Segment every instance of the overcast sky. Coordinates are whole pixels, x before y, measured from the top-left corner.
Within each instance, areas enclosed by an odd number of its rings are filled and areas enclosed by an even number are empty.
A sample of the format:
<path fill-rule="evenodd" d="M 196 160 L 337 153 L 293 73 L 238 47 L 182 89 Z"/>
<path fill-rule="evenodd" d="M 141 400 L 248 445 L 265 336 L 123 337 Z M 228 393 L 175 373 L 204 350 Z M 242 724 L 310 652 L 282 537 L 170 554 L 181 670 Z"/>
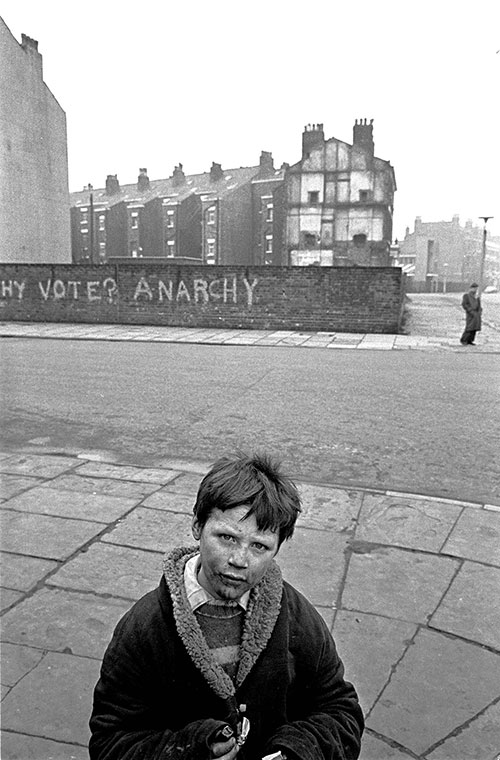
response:
<path fill-rule="evenodd" d="M 478 215 L 495 215 L 488 225 L 491 232 L 500 235 L 500 3 L 496 0 L 317 0 L 301 3 L 287 0 L 1 0 L 2 17 L 19 43 L 22 32 L 38 40 L 44 67 L 44 80 L 67 114 L 70 190 L 80 190 L 87 182 L 102 188 L 107 174 L 117 174 L 121 184 L 136 182 L 139 167 L 147 167 L 150 179 L 166 178 L 180 161 L 188 174 L 207 171 L 215 160 L 225 169 L 257 164 L 261 150 L 272 151 L 277 166 L 299 160 L 304 124 L 323 122 L 326 136 L 352 143 L 352 127 L 356 118 L 374 119 L 375 154 L 394 165 L 397 183 L 394 236 L 402 238 L 418 214 L 425 221 L 450 220 L 454 213 L 479 225 Z"/>

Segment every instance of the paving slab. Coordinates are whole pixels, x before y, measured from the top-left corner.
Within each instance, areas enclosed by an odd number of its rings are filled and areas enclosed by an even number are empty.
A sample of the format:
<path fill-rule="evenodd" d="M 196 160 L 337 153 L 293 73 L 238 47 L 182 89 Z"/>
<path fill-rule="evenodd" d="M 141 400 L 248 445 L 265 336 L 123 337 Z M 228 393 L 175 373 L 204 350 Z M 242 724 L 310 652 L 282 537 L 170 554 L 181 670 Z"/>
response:
<path fill-rule="evenodd" d="M 176 512 L 182 512 L 192 517 L 195 500 L 191 494 L 181 493 L 171 490 L 168 486 L 154 493 L 144 500 L 142 506 L 155 509 Z"/>
<path fill-rule="evenodd" d="M 335 531 L 339 533 L 348 533 L 353 532 L 356 526 L 356 521 L 361 507 L 362 493 L 346 489 L 336 489 L 306 484 L 300 484 L 299 489 L 302 501 L 302 511 L 298 519 L 297 526 Z"/>
<path fill-rule="evenodd" d="M 94 595 L 75 592 L 54 588 L 44 588 L 32 596 L 19 603 L 16 607 L 5 613 L 2 619 L 2 635 L 3 641 L 93 658 L 101 658 L 118 621 L 131 605 L 128 601 L 116 599 L 103 599 Z"/>
<path fill-rule="evenodd" d="M 99 542 L 89 547 L 87 552 L 78 554 L 75 558 L 69 561 L 56 573 L 48 579 L 48 585 L 83 591 L 96 592 L 133 600 L 137 599 L 157 586 L 162 574 L 163 554 L 143 551 Z"/>
<path fill-rule="evenodd" d="M 153 483 L 143 483 L 127 481 L 122 481 L 110 478 L 93 477 L 75 474 L 73 475 L 62 475 L 46 483 L 46 487 L 70 491 L 74 491 L 84 493 L 99 494 L 118 497 L 124 497 L 135 500 L 137 502 L 159 489 L 162 485 Z"/>
<path fill-rule="evenodd" d="M 371 710 L 378 696 L 388 682 L 394 666 L 405 652 L 417 631 L 416 624 L 358 612 L 352 612 L 341 610 L 336 613 L 333 631 L 333 635 L 340 655 L 346 668 L 346 677 L 355 684 L 365 715 Z"/>
<path fill-rule="evenodd" d="M 281 567 L 284 578 L 297 588 L 315 605 L 332 607 L 336 605 L 345 571 L 345 551 L 347 544 L 346 538 L 335 533 L 298 527 L 294 532 L 294 536 L 289 542 L 285 542 L 280 549 L 278 557 L 278 562 Z"/>
<path fill-rule="evenodd" d="M 91 712 L 93 690 L 99 676 L 100 662 L 96 660 L 56 653 L 48 653 L 36 667 L 13 689 L 7 694 L 2 703 L 2 726 L 4 731 L 24 732 L 29 727 L 30 734 L 48 739 L 87 746 L 90 736 L 88 721 Z"/>
<path fill-rule="evenodd" d="M 2 643 L 2 657 L 1 680 L 2 685 L 8 686 L 12 687 L 34 668 L 40 662 L 44 655 L 44 651 L 39 649 L 7 643 Z"/>
<path fill-rule="evenodd" d="M 98 462 L 88 462 L 79 466 L 75 474 L 95 477 L 112 478 L 120 480 L 163 485 L 167 484 L 178 476 L 181 472 L 173 470 L 156 468 L 145 468 L 123 465 L 117 465 Z"/>
<path fill-rule="evenodd" d="M 136 499 L 84 492 L 74 491 L 67 491 L 50 487 L 38 486 L 9 500 L 9 509 L 26 512 L 85 520 L 104 523 L 114 522 L 128 512 L 140 502 L 140 497 Z"/>
<path fill-rule="evenodd" d="M 396 545 L 433 552 L 438 552 L 444 543 L 462 511 L 461 507 L 441 502 L 420 500 L 390 495 L 384 497 L 366 494 L 359 518 L 359 525 L 356 531 L 356 538 L 375 543 Z"/>
<path fill-rule="evenodd" d="M 449 558 L 371 544 L 355 543 L 356 552 L 351 555 L 348 573 L 342 597 L 342 608 L 362 611 L 417 623 L 425 621 L 435 610 L 459 566 L 458 561 Z"/>
<path fill-rule="evenodd" d="M 14 604 L 18 601 L 23 598 L 24 594 L 18 591 L 12 590 L 10 589 L 0 588 L 0 611 L 5 610 Z"/>
<path fill-rule="evenodd" d="M 195 545 L 191 530 L 191 520 L 186 514 L 179 514 L 161 510 L 138 507 L 129 515 L 118 523 L 116 527 L 109 533 L 103 536 L 102 541 L 126 546 L 140 548 L 163 553 L 169 551 L 178 546 L 188 546 Z"/>
<path fill-rule="evenodd" d="M 1 575 L 2 585 L 7 588 L 22 591 L 28 591 L 48 574 L 58 567 L 59 563 L 54 561 L 41 559 L 22 555 L 10 554 L 2 552 L 0 561 L 2 566 Z"/>
<path fill-rule="evenodd" d="M 39 737 L 35 737 L 3 731 L 2 738 L 2 756 L 3 760 L 88 760 L 88 751 L 87 747 L 44 739 Z"/>
<path fill-rule="evenodd" d="M 70 457 L 51 455 L 41 455 L 30 454 L 26 455 L 14 455 L 0 461 L 0 471 L 5 473 L 31 475 L 35 477 L 50 478 L 72 469 L 79 464 L 78 460 Z"/>
<path fill-rule="evenodd" d="M 485 759 L 490 760 L 498 759 L 500 752 L 500 702 L 496 702 L 468 724 L 460 729 L 456 735 L 448 739 L 427 756 L 427 760 L 480 760 Z"/>
<path fill-rule="evenodd" d="M 8 499 L 32 487 L 45 482 L 40 478 L 17 475 L 11 475 L 3 473 L 0 473 L 0 495 L 2 499 Z"/>
<path fill-rule="evenodd" d="M 416 754 L 422 754 L 482 711 L 499 697 L 500 671 L 500 656 L 472 644 L 424 629 L 417 634 L 414 644 L 410 647 L 397 667 L 393 677 L 376 704 L 368 719 L 368 726 L 375 731 L 388 736 Z"/>
<path fill-rule="evenodd" d="M 200 483 L 203 476 L 208 473 L 213 463 L 212 462 L 194 461 L 172 458 L 155 459 L 155 465 L 173 469 L 174 470 L 183 471 L 183 473 L 194 473 L 200 475 Z"/>
<path fill-rule="evenodd" d="M 500 606 L 497 602 L 500 595 L 500 569 L 465 561 L 430 621 L 430 625 L 441 630 L 463 637 L 494 648 L 500 652 Z"/>
<path fill-rule="evenodd" d="M 365 731 L 363 736 L 361 752 L 358 760 L 414 760 L 415 756 L 407 753 L 372 735 Z"/>
<path fill-rule="evenodd" d="M 466 510 L 461 516 L 443 548 L 443 552 L 489 564 L 500 566 L 500 512 L 485 510 L 476 511 Z"/>
<path fill-rule="evenodd" d="M 193 498 L 193 506 L 202 478 L 199 473 L 186 473 L 181 475 L 165 487 L 165 490 L 186 493 L 190 494 Z"/>
<path fill-rule="evenodd" d="M 12 511 L 2 510 L 0 514 L 1 540 L 1 547 L 4 551 L 36 557 L 60 560 L 66 559 L 79 548 L 100 533 L 103 529 L 102 523 Z"/>

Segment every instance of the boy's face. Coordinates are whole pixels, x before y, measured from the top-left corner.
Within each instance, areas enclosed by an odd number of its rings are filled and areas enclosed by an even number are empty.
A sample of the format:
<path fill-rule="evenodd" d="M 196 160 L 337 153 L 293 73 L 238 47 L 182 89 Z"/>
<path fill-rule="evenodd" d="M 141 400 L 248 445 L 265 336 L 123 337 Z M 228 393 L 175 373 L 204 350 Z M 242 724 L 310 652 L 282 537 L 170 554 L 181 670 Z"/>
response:
<path fill-rule="evenodd" d="M 194 516 L 192 527 L 193 535 L 200 543 L 200 556 L 201 566 L 198 578 L 199 584 L 215 597 L 225 601 L 238 599 L 261 580 L 278 551 L 279 545 L 278 533 L 269 530 L 259 531 L 254 515 L 244 519 L 250 509 L 245 506 L 239 506 L 225 511 L 213 509 L 202 528 Z"/>

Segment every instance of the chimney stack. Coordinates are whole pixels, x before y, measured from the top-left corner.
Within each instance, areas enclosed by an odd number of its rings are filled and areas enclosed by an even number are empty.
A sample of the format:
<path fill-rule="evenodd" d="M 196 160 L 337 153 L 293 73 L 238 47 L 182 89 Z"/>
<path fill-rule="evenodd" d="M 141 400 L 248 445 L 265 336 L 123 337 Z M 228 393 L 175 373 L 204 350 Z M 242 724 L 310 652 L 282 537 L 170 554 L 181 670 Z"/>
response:
<path fill-rule="evenodd" d="M 259 176 L 266 176 L 274 173 L 274 163 L 272 153 L 267 151 L 261 151 L 259 166 Z"/>
<path fill-rule="evenodd" d="M 137 188 L 139 192 L 147 192 L 150 188 L 150 182 L 149 178 L 147 174 L 147 168 L 140 168 L 138 177 Z"/>
<path fill-rule="evenodd" d="M 106 184 L 106 194 L 110 195 L 114 195 L 120 193 L 120 187 L 118 179 L 116 174 L 114 175 L 107 175 Z"/>
<path fill-rule="evenodd" d="M 309 124 L 304 127 L 304 131 L 302 135 L 302 157 L 303 159 L 307 158 L 312 150 L 319 147 L 322 147 L 324 143 L 324 133 L 323 124 Z"/>
<path fill-rule="evenodd" d="M 183 164 L 179 162 L 178 166 L 175 166 L 173 172 L 172 177 L 174 186 L 178 186 L 182 185 L 186 182 L 186 178 L 183 169 Z"/>
<path fill-rule="evenodd" d="M 42 61 L 42 57 L 38 50 L 38 41 L 30 37 L 23 33 L 21 36 L 22 38 L 21 46 L 25 53 L 30 56 L 30 61 L 34 67 L 38 70 L 40 77 L 42 77 L 43 66 Z"/>
<path fill-rule="evenodd" d="M 213 162 L 210 171 L 210 182 L 216 182 L 224 178 L 224 174 L 220 164 Z"/>
<path fill-rule="evenodd" d="M 373 120 L 372 118 L 368 124 L 366 117 L 365 119 L 356 119 L 353 129 L 353 146 L 360 148 L 368 153 L 370 157 L 374 156 L 373 125 Z"/>

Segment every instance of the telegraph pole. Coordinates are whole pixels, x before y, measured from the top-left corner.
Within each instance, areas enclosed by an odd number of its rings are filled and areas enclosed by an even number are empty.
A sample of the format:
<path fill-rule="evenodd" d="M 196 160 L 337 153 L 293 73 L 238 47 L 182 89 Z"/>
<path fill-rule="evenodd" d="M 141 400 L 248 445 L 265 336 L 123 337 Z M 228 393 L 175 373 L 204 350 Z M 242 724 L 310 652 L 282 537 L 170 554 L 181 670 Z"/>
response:
<path fill-rule="evenodd" d="M 479 280 L 479 294 L 483 293 L 482 292 L 483 286 L 484 270 L 486 254 L 487 225 L 488 220 L 494 218 L 491 216 L 481 216 L 480 219 L 483 219 L 484 225 L 483 229 L 482 250 L 480 269 Z"/>

